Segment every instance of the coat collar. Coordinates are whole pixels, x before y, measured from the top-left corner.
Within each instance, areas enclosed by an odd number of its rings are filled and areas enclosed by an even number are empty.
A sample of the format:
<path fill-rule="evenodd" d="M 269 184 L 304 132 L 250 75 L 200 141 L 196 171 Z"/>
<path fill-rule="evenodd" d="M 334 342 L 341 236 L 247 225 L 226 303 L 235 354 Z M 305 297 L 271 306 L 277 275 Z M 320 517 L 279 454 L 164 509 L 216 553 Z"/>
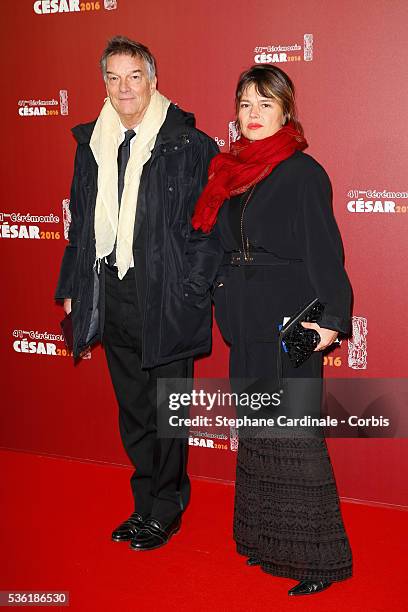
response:
<path fill-rule="evenodd" d="M 166 118 L 159 132 L 160 142 L 163 145 L 179 140 L 187 132 L 186 128 L 195 128 L 195 120 L 194 115 L 183 110 L 171 103 L 167 112 Z M 75 126 L 72 130 L 73 135 L 79 144 L 89 144 L 96 122 L 95 120 L 91 122 Z"/>

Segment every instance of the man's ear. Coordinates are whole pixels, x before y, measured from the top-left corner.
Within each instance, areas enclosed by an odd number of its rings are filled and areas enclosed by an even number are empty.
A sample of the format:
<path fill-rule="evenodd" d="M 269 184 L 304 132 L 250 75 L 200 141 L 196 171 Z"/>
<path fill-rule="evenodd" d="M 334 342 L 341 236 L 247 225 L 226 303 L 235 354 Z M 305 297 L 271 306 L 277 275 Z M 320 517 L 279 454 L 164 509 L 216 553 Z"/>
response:
<path fill-rule="evenodd" d="M 156 91 L 157 85 L 157 77 L 155 76 L 153 80 L 151 82 L 150 87 L 150 91 L 151 95 Z"/>

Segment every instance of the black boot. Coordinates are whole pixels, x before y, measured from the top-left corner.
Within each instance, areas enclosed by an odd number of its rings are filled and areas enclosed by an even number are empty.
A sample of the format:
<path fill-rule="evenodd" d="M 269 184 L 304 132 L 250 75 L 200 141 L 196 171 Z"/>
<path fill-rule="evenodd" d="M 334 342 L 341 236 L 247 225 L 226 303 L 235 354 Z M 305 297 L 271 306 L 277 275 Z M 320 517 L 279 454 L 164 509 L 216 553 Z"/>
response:
<path fill-rule="evenodd" d="M 296 585 L 288 591 L 288 595 L 308 595 L 317 593 L 322 591 L 328 588 L 332 583 L 327 581 L 319 580 L 302 580 Z"/>

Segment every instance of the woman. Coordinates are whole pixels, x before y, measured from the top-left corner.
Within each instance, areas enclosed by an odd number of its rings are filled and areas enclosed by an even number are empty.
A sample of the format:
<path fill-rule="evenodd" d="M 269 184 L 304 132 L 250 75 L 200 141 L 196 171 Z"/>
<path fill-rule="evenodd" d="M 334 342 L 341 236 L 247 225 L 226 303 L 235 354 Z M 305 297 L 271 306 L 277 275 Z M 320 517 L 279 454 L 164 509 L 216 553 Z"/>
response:
<path fill-rule="evenodd" d="M 321 339 L 312 356 L 298 368 L 294 368 L 285 352 L 282 359 L 284 379 L 305 379 L 311 383 L 318 381 L 319 393 L 302 396 L 302 402 L 321 402 L 322 350 L 331 345 L 339 334 L 349 334 L 351 290 L 343 265 L 341 238 L 331 209 L 331 186 L 326 172 L 313 158 L 303 152 L 307 144 L 296 115 L 293 83 L 283 71 L 272 65 L 255 65 L 241 75 L 236 90 L 237 127 L 241 135 L 228 154 L 220 154 L 211 161 L 208 183 L 197 204 L 192 222 L 195 229 L 189 251 L 190 265 L 188 285 L 196 294 L 203 293 L 214 282 L 215 315 L 223 337 L 230 346 L 230 379 L 256 378 L 254 389 L 277 389 L 278 330 L 285 317 L 292 315 L 316 297 L 325 305 L 320 323 L 303 323 L 304 327 L 316 329 Z M 265 572 L 299 581 L 289 595 L 314 594 L 352 575 L 352 558 L 340 511 L 337 491 L 324 437 L 298 433 L 289 434 L 253 431 L 240 436 L 237 464 L 234 533 L 238 553 L 248 556 L 248 565 L 260 565 Z"/>

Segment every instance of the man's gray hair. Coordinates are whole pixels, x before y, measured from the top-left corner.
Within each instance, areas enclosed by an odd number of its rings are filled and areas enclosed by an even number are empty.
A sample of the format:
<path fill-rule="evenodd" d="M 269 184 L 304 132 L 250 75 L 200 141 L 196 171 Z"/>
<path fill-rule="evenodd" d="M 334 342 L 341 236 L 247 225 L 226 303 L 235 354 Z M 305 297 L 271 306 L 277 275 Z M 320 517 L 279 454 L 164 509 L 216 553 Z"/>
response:
<path fill-rule="evenodd" d="M 145 62 L 149 81 L 152 81 L 156 75 L 156 63 L 155 59 L 147 47 L 140 43 L 132 40 L 124 36 L 118 35 L 108 41 L 108 44 L 103 53 L 100 60 L 100 64 L 104 80 L 106 81 L 107 77 L 107 58 L 114 55 L 128 55 L 132 57 L 141 57 Z"/>

